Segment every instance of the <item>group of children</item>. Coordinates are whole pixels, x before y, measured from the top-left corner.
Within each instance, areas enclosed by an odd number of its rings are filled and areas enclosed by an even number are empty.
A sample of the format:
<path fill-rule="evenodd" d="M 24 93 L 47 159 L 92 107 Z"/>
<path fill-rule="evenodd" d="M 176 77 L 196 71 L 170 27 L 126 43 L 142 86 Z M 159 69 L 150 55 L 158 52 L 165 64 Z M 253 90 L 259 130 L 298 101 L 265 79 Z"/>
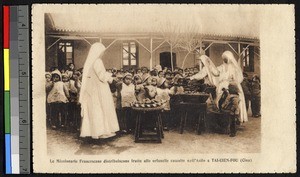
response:
<path fill-rule="evenodd" d="M 108 72 L 111 72 L 113 79 L 114 77 L 113 83 L 110 84 L 111 91 L 115 102 L 115 105 L 121 131 L 125 133 L 130 133 L 134 129 L 135 117 L 134 113 L 131 109 L 131 102 L 144 102 L 146 99 L 165 100 L 166 102 L 163 107 L 163 114 L 162 112 L 164 130 L 169 130 L 171 119 L 170 113 L 171 109 L 170 104 L 170 95 L 173 95 L 177 93 L 183 92 L 183 87 L 176 84 L 180 78 L 184 77 L 184 73 L 182 69 L 177 69 L 173 72 L 166 68 L 164 70 L 154 69 L 150 71 L 145 67 L 140 68 L 142 69 L 123 71 L 118 71 L 115 69 L 108 70 Z"/>
<path fill-rule="evenodd" d="M 189 77 L 199 72 L 198 67 L 186 68 L 188 69 L 175 68 L 173 72 L 168 68 L 163 69 L 159 66 L 150 71 L 147 67 L 126 70 L 122 69 L 118 70 L 115 68 L 107 69 L 107 72 L 111 73 L 114 82 L 110 83 L 110 88 L 114 101 L 119 123 L 120 131 L 125 133 L 133 131 L 135 124 L 135 116 L 131 108 L 131 103 L 135 101 L 143 102 L 146 98 L 150 99 L 163 100 L 161 99 L 168 101 L 164 105 L 162 116 L 164 129 L 166 130 L 175 126 L 178 125 L 179 119 L 177 115 L 178 113 L 176 109 L 172 109 L 172 95 L 185 92 L 184 91 L 183 87 L 178 84 L 182 78 Z M 59 127 L 65 127 L 79 130 L 81 125 L 80 106 L 78 102 L 81 84 L 82 69 L 75 70 L 74 64 L 70 63 L 68 67 L 60 70 L 56 68 L 52 68 L 51 71 L 46 73 L 46 90 L 47 102 L 46 106 L 47 114 L 47 121 L 48 125 L 55 129 Z M 254 118 L 260 116 L 260 82 L 258 76 L 255 75 L 251 80 L 245 78 L 242 85 L 245 95 L 246 103 L 251 101 L 251 107 Z"/>
<path fill-rule="evenodd" d="M 79 96 L 81 84 L 81 72 L 74 69 L 74 64 L 70 63 L 67 69 L 58 70 L 57 68 L 53 67 L 50 72 L 45 73 L 46 81 L 46 99 L 47 125 L 52 127 L 54 129 L 66 127 L 74 129 L 79 130 L 81 122 L 80 111 L 80 106 L 78 103 Z"/>
<path fill-rule="evenodd" d="M 260 83 L 260 78 L 256 75 L 254 74 L 251 79 L 249 77 L 247 73 L 243 73 L 244 79 L 241 84 L 245 97 L 246 106 L 247 112 L 249 108 L 249 104 L 251 105 L 252 117 L 253 117 L 257 118 L 261 116 L 260 110 L 261 104 L 261 96 L 260 92 L 261 88 Z"/>

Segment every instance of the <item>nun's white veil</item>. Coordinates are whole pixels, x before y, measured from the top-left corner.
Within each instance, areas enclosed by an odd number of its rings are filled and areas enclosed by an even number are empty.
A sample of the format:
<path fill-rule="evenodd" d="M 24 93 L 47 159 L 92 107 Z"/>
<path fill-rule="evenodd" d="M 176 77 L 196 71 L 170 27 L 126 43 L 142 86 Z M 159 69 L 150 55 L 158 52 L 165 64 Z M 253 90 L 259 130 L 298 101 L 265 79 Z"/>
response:
<path fill-rule="evenodd" d="M 205 69 L 207 73 L 209 81 L 211 81 L 209 82 L 215 86 L 218 84 L 217 78 L 213 75 L 213 71 L 211 71 L 211 68 L 217 70 L 216 66 L 214 64 L 211 60 L 207 55 L 201 55 L 199 59 L 202 61 L 200 62 L 199 65 L 200 66 L 203 64 L 205 66 L 201 69 Z M 201 63 L 202 62 L 202 64 Z"/>
<path fill-rule="evenodd" d="M 105 47 L 102 43 L 97 42 L 92 45 L 90 49 L 86 60 L 84 65 L 82 79 L 82 86 L 80 91 L 80 95 L 79 102 L 82 103 L 85 91 L 86 91 L 86 81 L 89 76 L 90 72 L 91 67 L 92 69 L 93 64 L 96 60 L 97 59 L 103 54 L 106 48 Z"/>
<path fill-rule="evenodd" d="M 228 59 L 228 63 L 233 65 L 234 68 L 229 68 L 231 69 L 235 70 L 231 72 L 233 72 L 234 79 L 239 83 L 241 83 L 243 80 L 243 73 L 241 68 L 238 64 L 232 52 L 230 51 L 226 51 L 222 54 L 222 58 L 225 59 L 225 58 Z"/>

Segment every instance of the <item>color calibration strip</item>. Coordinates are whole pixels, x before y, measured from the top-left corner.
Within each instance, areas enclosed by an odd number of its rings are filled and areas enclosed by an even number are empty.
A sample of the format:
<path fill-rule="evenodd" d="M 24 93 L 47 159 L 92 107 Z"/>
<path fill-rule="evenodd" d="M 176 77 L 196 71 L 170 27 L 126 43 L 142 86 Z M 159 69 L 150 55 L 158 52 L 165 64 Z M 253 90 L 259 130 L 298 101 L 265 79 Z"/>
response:
<path fill-rule="evenodd" d="M 31 156 L 30 153 L 30 89 L 30 82 L 29 78 L 30 74 L 29 53 L 29 34 L 28 11 L 28 6 L 3 6 L 3 18 L 4 60 L 4 97 L 5 103 L 4 103 L 5 149 L 5 170 L 6 174 L 26 174 L 30 173 Z"/>
<path fill-rule="evenodd" d="M 4 116 L 5 136 L 5 170 L 6 174 L 12 174 L 12 170 L 11 151 L 11 138 L 10 111 L 11 113 L 10 106 L 10 66 L 9 51 L 10 23 L 10 10 L 9 6 L 3 6 L 3 36 L 4 62 Z"/>
<path fill-rule="evenodd" d="M 11 119 L 11 149 L 12 169 L 12 173 L 14 174 L 18 174 L 20 173 L 19 162 L 19 85 L 18 72 L 19 74 L 18 67 L 19 62 L 18 55 L 18 17 L 17 19 L 18 10 L 17 6 L 10 6 L 10 56 L 9 54 L 10 62 L 10 97 L 11 115 L 10 113 Z"/>
<path fill-rule="evenodd" d="M 31 87 L 30 80 L 30 69 L 29 46 L 29 6 L 12 6 L 11 10 L 15 8 L 17 9 L 15 14 L 17 21 L 17 32 L 15 40 L 17 40 L 17 48 L 15 57 L 19 57 L 15 63 L 11 60 L 11 68 L 13 67 L 17 71 L 13 77 L 16 79 L 16 84 L 18 84 L 18 94 L 15 94 L 16 100 L 16 106 L 19 113 L 13 116 L 19 116 L 18 119 L 13 119 L 13 125 L 19 125 L 18 129 L 12 129 L 18 134 L 19 152 L 19 168 L 20 174 L 30 174 L 31 158 L 31 153 L 30 149 L 31 144 L 30 127 L 31 108 L 30 87 Z"/>

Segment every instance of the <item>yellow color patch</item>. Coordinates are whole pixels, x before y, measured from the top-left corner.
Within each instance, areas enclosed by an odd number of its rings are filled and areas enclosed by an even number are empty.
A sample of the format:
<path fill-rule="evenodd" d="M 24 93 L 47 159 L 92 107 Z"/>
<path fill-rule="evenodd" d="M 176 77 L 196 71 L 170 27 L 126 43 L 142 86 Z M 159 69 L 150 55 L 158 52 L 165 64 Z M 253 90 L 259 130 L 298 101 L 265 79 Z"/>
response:
<path fill-rule="evenodd" d="M 9 49 L 4 49 L 4 89 L 5 91 L 9 91 L 10 89 L 10 70 L 9 55 Z"/>

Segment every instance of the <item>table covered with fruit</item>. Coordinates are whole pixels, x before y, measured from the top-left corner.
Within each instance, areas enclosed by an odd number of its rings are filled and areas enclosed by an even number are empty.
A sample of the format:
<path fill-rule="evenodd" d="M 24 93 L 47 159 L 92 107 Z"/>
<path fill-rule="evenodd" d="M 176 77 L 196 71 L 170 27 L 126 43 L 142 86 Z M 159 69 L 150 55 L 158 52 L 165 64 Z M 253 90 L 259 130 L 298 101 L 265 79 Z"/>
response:
<path fill-rule="evenodd" d="M 135 141 L 136 143 L 145 142 L 154 142 L 161 143 L 161 139 L 164 138 L 163 132 L 161 111 L 162 112 L 164 108 L 164 104 L 168 101 L 164 100 L 158 100 L 154 99 L 146 98 L 144 100 L 138 101 L 133 102 L 131 106 L 132 106 L 132 110 L 136 112 L 136 116 L 135 137 Z M 148 121 L 146 120 L 150 120 L 154 122 L 154 127 L 155 132 L 151 134 L 146 134 L 144 130 L 145 130 L 145 125 L 144 123 Z"/>
<path fill-rule="evenodd" d="M 163 109 L 163 105 L 168 101 L 161 99 L 161 100 L 146 98 L 140 101 L 136 101 L 132 103 L 131 104 L 133 110 L 148 111 L 156 110 L 160 110 Z"/>

